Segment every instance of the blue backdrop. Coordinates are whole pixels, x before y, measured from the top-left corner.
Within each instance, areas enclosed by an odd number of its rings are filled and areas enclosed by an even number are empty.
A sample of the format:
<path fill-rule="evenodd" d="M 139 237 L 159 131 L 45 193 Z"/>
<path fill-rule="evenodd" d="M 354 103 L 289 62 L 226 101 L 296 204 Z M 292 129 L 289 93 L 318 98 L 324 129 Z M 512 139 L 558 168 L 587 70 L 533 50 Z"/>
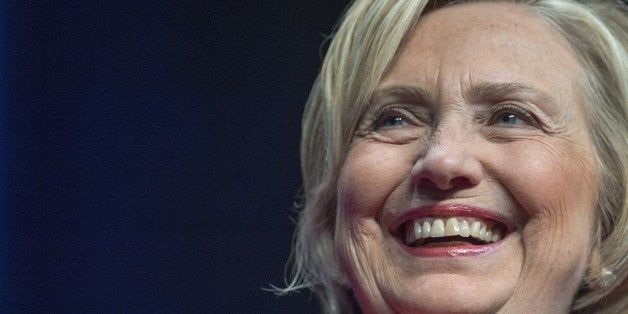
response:
<path fill-rule="evenodd" d="M 4 312 L 42 311 L 57 312 L 121 311 L 128 312 L 317 312 L 317 305 L 308 292 L 280 299 L 260 288 L 281 284 L 293 232 L 292 203 L 300 185 L 298 150 L 301 111 L 320 64 L 319 46 L 349 1 L 92 1 L 8 1 L 0 4 L 2 23 L 0 42 L 2 81 L 0 88 L 0 185 L 2 210 L 0 214 L 0 309 Z"/>

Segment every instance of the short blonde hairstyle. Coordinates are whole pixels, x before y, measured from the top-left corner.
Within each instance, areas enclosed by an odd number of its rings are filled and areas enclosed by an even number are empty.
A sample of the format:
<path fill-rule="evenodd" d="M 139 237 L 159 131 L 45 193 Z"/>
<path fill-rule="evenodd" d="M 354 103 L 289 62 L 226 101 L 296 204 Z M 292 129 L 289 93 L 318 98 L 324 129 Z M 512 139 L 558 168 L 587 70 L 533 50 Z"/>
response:
<path fill-rule="evenodd" d="M 421 15 L 445 6 L 473 1 L 395 0 L 357 0 L 351 5 L 342 18 L 325 57 L 320 74 L 313 87 L 305 109 L 302 127 L 301 158 L 304 194 L 295 235 L 291 264 L 292 268 L 291 279 L 286 289 L 279 289 L 280 294 L 303 288 L 310 288 L 319 297 L 324 311 L 330 313 L 348 313 L 358 309 L 334 250 L 334 228 L 336 213 L 336 190 L 337 180 L 358 121 L 372 93 L 395 57 L 400 46 Z M 588 270 L 579 293 L 574 298 L 572 309 L 587 312 L 628 310 L 627 282 L 628 264 L 628 46 L 626 5 L 617 1 L 531 0 L 510 0 L 526 6 L 564 36 L 572 46 L 587 76 L 581 79 L 581 88 L 588 112 L 590 132 L 593 139 L 598 172 L 597 207 L 597 227 Z"/>

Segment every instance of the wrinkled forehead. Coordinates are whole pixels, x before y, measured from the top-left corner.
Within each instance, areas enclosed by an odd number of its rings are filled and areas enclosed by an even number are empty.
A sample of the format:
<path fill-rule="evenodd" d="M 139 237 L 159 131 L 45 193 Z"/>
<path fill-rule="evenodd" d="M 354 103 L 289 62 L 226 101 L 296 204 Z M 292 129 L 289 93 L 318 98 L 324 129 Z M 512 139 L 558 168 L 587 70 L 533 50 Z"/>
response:
<path fill-rule="evenodd" d="M 525 5 L 502 2 L 498 3 L 484 3 L 462 4 L 442 8 L 423 16 L 407 35 L 399 49 L 395 58 L 374 92 L 390 86 L 403 85 L 414 85 L 431 93 L 431 97 L 440 99 L 472 93 L 479 85 L 488 83 L 501 84 L 517 84 L 538 90 L 540 94 L 556 99 L 561 104 L 578 101 L 579 97 L 576 90 L 582 71 L 574 51 L 564 37 L 548 23 Z"/>

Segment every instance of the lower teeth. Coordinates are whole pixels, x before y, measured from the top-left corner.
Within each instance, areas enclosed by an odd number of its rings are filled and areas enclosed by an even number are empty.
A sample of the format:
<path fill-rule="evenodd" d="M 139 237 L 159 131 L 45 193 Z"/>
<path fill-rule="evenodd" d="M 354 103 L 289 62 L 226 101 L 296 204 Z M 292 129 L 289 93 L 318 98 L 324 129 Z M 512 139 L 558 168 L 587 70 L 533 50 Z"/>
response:
<path fill-rule="evenodd" d="M 453 237 L 426 238 L 417 240 L 408 245 L 412 247 L 425 246 L 454 246 L 467 244 L 472 245 L 483 245 L 487 243 L 470 237 L 453 236 Z"/>

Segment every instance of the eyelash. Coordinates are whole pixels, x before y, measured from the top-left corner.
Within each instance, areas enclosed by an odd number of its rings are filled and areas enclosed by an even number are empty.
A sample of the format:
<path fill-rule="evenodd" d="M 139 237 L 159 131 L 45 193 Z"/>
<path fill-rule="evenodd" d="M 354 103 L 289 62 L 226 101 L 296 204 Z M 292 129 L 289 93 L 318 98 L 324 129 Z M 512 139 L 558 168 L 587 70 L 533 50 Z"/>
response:
<path fill-rule="evenodd" d="M 373 124 L 373 128 L 376 129 L 387 127 L 382 124 L 388 119 L 392 117 L 399 117 L 403 119 L 407 123 L 411 123 L 411 119 L 406 111 L 400 108 L 395 107 L 391 108 L 384 108 L 380 110 L 374 115 Z"/>
<path fill-rule="evenodd" d="M 516 105 L 510 104 L 505 104 L 498 107 L 491 109 L 491 113 L 490 124 L 496 124 L 496 120 L 499 115 L 503 113 L 512 113 L 514 114 L 528 124 L 535 127 L 539 126 L 537 119 L 530 113 L 526 110 Z"/>
<path fill-rule="evenodd" d="M 540 125 L 537 119 L 531 113 L 517 105 L 511 104 L 505 104 L 491 108 L 490 113 L 489 124 L 493 125 L 497 124 L 497 119 L 500 114 L 507 113 L 511 113 L 529 125 L 535 127 L 539 127 Z M 406 123 L 411 124 L 413 121 L 413 117 L 408 117 L 409 113 L 405 109 L 396 107 L 389 107 L 378 110 L 373 119 L 373 129 L 379 129 L 385 127 L 383 124 L 388 119 L 392 117 L 401 117 Z"/>

